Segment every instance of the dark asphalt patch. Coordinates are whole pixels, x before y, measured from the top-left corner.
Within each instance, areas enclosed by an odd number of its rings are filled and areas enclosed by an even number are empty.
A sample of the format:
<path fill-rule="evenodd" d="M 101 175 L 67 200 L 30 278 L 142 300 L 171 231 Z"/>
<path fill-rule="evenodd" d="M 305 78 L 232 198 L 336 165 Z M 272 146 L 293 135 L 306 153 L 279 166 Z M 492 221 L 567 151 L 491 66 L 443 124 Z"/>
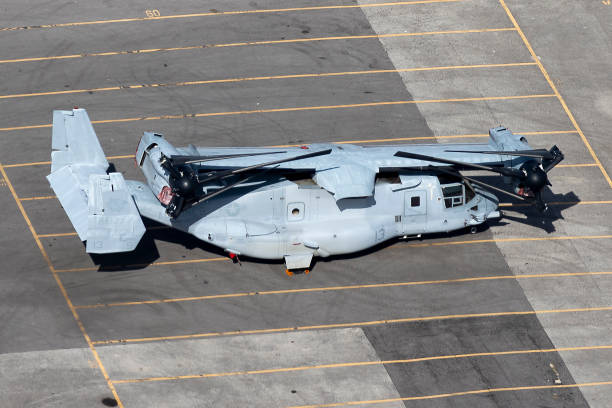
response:
<path fill-rule="evenodd" d="M 377 352 L 381 360 L 409 359 L 422 357 L 522 350 L 553 349 L 553 345 L 536 316 L 507 316 L 488 318 L 473 318 L 375 326 L 363 328 L 365 333 Z M 538 385 L 553 385 L 558 378 L 564 384 L 575 384 L 574 380 L 557 351 L 556 352 L 495 356 L 466 357 L 402 364 L 389 364 L 385 366 L 401 397 L 423 396 L 495 388 Z M 467 397 L 463 396 L 424 401 L 406 401 L 405 406 L 450 407 L 589 407 L 579 388 L 562 388 L 556 389 L 532 391 L 500 392 Z M 517 282 L 515 290 L 522 291 Z M 526 298 L 524 307 L 529 308 Z"/>

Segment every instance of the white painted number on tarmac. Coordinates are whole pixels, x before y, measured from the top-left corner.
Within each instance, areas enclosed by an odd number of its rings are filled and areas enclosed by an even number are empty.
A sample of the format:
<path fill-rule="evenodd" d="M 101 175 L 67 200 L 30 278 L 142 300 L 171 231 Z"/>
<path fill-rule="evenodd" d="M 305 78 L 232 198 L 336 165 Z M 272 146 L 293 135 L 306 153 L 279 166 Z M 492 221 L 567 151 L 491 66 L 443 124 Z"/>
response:
<path fill-rule="evenodd" d="M 160 10 L 154 9 L 152 10 L 146 10 L 145 13 L 148 18 L 151 18 L 160 17 L 161 15 L 159 11 Z"/>

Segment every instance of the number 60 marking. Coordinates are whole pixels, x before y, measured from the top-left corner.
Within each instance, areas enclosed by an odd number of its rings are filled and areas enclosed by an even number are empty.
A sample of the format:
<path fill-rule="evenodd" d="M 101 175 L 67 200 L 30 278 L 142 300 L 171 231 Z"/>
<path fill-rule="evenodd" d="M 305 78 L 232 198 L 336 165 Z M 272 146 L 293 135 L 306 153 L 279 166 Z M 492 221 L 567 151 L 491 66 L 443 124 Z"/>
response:
<path fill-rule="evenodd" d="M 147 17 L 147 18 L 151 18 L 160 17 L 161 15 L 159 11 L 160 10 L 154 9 L 152 10 L 146 10 L 145 13 Z"/>

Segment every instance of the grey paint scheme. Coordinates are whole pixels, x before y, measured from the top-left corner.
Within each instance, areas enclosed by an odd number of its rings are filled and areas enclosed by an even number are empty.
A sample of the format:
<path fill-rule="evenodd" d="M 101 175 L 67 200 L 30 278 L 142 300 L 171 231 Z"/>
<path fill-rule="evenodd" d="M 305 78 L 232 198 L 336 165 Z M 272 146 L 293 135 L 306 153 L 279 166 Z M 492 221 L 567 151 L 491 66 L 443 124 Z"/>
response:
<path fill-rule="evenodd" d="M 86 250 L 91 253 L 109 253 L 131 251 L 135 249 L 145 231 L 144 225 L 121 173 L 106 173 L 109 166 L 92 126 L 86 111 L 82 108 L 71 111 L 54 111 L 52 137 L 52 160 L 51 173 L 47 178 L 82 241 L 87 241 Z"/>
<path fill-rule="evenodd" d="M 145 231 L 134 210 L 142 216 L 191 234 L 228 252 L 264 259 L 284 259 L 289 269 L 309 267 L 313 256 L 324 257 L 360 251 L 396 237 L 451 231 L 481 224 L 488 219 L 499 217 L 497 196 L 476 187 L 477 194 L 463 205 L 446 209 L 438 176 L 417 167 L 438 164 L 393 156 L 399 150 L 475 163 L 519 166 L 526 160 L 482 154 L 449 153 L 444 150 L 465 149 L 472 150 L 525 150 L 530 148 L 523 136 L 513 134 L 502 127 L 491 129 L 489 142 L 485 144 L 403 145 L 365 147 L 347 144 L 314 144 L 306 147 L 268 148 L 175 148 L 161 135 L 145 131 L 135 156 L 148 182 L 124 181 L 119 172 L 106 176 L 105 161 L 85 110 L 54 111 L 53 139 L 52 172 L 48 179 L 82 240 L 96 239 L 96 245 L 87 245 L 87 252 L 99 253 L 131 251 Z M 236 168 L 331 148 L 332 154 L 284 163 L 283 169 L 316 169 L 311 180 L 293 181 L 269 174 L 234 188 L 227 192 L 184 211 L 175 219 L 170 218 L 156 196 L 168 182 L 168 172 L 159 165 L 160 155 L 209 155 L 284 151 L 276 154 L 220 160 L 205 163 L 208 168 Z M 380 170 L 408 167 L 414 170 L 400 171 L 398 179 L 375 178 Z M 103 210 L 114 205 L 113 193 L 122 203 L 111 211 Z M 102 200 L 100 182 L 106 187 L 106 198 Z M 216 186 L 207 185 L 213 192 Z M 128 199 L 127 190 L 134 200 Z"/>

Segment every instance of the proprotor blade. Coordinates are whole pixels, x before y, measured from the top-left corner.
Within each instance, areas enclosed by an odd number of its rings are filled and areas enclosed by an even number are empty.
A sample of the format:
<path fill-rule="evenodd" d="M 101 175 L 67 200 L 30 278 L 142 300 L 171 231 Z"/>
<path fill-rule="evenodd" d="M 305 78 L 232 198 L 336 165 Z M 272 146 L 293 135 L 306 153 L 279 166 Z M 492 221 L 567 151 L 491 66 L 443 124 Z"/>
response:
<path fill-rule="evenodd" d="M 264 163 L 244 167 L 232 170 L 219 171 L 211 175 L 207 178 L 200 180 L 200 183 L 204 183 L 216 180 L 238 174 L 253 170 L 260 168 L 289 162 L 299 160 L 325 155 L 331 153 L 332 149 L 328 149 L 316 152 L 284 159 L 281 159 Z"/>
<path fill-rule="evenodd" d="M 174 155 L 170 157 L 170 160 L 176 165 L 192 164 L 195 163 L 211 161 L 235 158 L 257 156 L 262 155 L 275 154 L 286 153 L 286 151 L 274 151 L 272 152 L 246 153 L 234 154 L 201 156 L 193 155 Z"/>
<path fill-rule="evenodd" d="M 430 170 L 439 172 L 458 177 L 469 182 L 480 186 L 486 189 L 493 190 L 505 194 L 509 196 L 523 201 L 527 201 L 528 199 L 524 197 L 519 195 L 497 187 L 481 181 L 465 176 L 458 172 L 449 170 L 443 168 L 432 166 L 427 166 Z"/>
<path fill-rule="evenodd" d="M 514 169 L 501 167 L 498 168 L 479 164 L 458 161 L 413 153 L 401 151 L 397 151 L 394 156 L 419 160 L 423 161 L 436 162 L 458 166 L 494 172 L 505 176 L 514 177 L 519 177 L 523 174 Z"/>
<path fill-rule="evenodd" d="M 501 155 L 536 158 L 552 159 L 553 155 L 548 151 L 544 149 L 536 149 L 534 150 L 528 150 L 506 151 L 483 151 L 461 150 L 445 150 L 445 152 L 466 153 L 486 154 L 497 155 Z"/>

